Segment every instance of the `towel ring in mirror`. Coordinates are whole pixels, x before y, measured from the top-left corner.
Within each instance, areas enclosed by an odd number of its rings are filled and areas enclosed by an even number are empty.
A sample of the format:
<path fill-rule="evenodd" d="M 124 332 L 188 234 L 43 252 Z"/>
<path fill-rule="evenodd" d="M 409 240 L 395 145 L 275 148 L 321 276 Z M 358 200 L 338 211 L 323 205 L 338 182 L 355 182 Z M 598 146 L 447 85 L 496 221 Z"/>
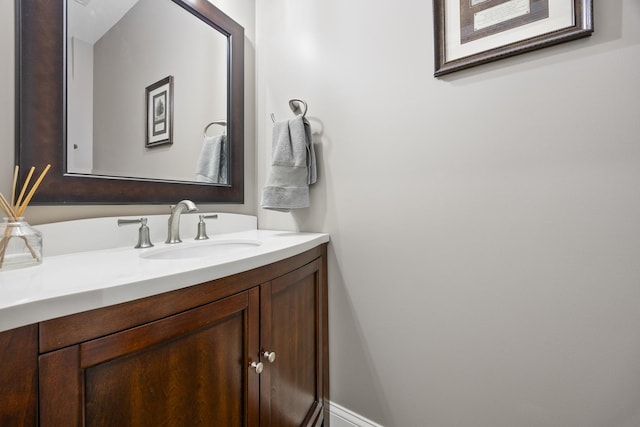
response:
<path fill-rule="evenodd" d="M 226 120 L 217 120 L 219 121 L 214 121 L 210 123 L 205 127 L 204 132 L 203 132 L 205 137 L 207 137 L 207 132 L 210 127 L 214 125 L 219 125 L 224 127 L 223 133 L 226 133 L 226 128 L 227 124 Z"/>

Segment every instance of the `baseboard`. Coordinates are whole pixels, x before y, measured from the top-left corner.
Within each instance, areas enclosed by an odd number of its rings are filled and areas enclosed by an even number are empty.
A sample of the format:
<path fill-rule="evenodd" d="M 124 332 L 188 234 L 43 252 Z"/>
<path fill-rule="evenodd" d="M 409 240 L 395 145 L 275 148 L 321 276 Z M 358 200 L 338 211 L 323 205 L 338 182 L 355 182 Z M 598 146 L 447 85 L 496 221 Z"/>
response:
<path fill-rule="evenodd" d="M 330 423 L 331 427 L 384 427 L 355 413 L 335 403 L 330 402 Z"/>

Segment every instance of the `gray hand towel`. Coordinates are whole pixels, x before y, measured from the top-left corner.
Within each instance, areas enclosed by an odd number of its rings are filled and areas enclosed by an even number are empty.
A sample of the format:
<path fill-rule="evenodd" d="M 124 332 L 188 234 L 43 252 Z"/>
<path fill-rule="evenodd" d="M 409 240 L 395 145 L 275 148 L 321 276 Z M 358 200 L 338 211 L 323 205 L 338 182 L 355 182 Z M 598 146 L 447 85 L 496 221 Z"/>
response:
<path fill-rule="evenodd" d="M 295 208 L 305 208 L 310 206 L 309 185 L 315 183 L 317 179 L 316 159 L 311 136 L 311 129 L 307 120 L 300 115 L 290 120 L 276 122 L 273 129 L 272 152 L 272 168 L 263 191 L 261 204 L 263 208 L 287 212 Z"/>
<path fill-rule="evenodd" d="M 200 182 L 226 184 L 227 182 L 227 170 L 225 150 L 226 135 L 217 135 L 215 136 L 206 136 L 197 162 L 196 171 L 196 181 Z"/>

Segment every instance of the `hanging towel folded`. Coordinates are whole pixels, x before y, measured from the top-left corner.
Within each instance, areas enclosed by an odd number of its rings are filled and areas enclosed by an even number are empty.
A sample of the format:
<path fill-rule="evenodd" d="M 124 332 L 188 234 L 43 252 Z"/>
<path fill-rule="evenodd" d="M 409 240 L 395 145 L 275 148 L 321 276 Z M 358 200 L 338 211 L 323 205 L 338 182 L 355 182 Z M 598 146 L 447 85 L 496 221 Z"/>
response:
<path fill-rule="evenodd" d="M 276 122 L 273 129 L 272 152 L 272 168 L 263 191 L 261 204 L 263 208 L 284 212 L 288 212 L 295 208 L 305 208 L 310 206 L 309 185 L 315 183 L 317 179 L 316 159 L 312 141 L 310 124 L 302 115 L 289 120 Z"/>
<path fill-rule="evenodd" d="M 196 172 L 196 181 L 200 182 L 226 184 L 227 182 L 227 172 L 226 151 L 225 147 L 226 143 L 226 135 L 216 135 L 214 136 L 205 136 L 200 154 L 197 161 Z"/>

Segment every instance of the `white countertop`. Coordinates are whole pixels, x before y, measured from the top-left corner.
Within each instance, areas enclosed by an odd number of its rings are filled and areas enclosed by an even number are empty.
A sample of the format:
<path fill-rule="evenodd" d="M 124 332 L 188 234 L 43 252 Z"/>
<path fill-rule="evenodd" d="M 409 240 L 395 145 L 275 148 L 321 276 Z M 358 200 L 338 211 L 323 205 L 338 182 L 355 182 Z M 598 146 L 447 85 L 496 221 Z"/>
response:
<path fill-rule="evenodd" d="M 150 249 L 135 249 L 130 246 L 45 256 L 41 265 L 15 270 L 0 271 L 0 331 L 83 311 L 104 307 L 177 289 L 224 277 L 266 265 L 298 254 L 329 241 L 329 235 L 321 233 L 306 233 L 251 229 L 210 236 L 210 240 L 199 242 L 183 240 L 185 245 L 210 244 L 215 241 L 236 240 L 260 241 L 261 245 L 230 252 L 219 251 L 213 256 L 206 258 L 172 259 L 168 260 L 147 259 L 139 256 L 150 250 L 157 250 L 170 245 L 154 242 L 155 247 Z"/>

